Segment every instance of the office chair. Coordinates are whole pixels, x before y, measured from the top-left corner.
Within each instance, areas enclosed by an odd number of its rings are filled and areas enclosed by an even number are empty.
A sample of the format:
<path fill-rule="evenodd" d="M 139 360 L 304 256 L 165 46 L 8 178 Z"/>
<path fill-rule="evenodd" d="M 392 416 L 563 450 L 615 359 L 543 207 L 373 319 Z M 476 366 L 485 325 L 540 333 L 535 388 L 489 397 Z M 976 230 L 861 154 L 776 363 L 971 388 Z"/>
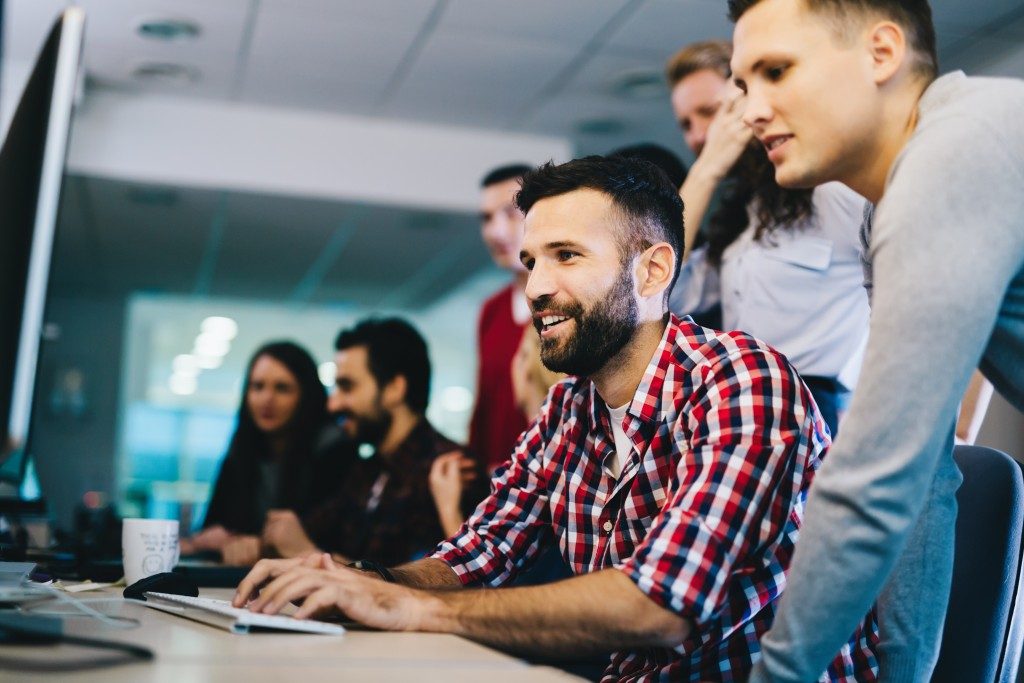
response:
<path fill-rule="evenodd" d="M 954 567 L 949 605 L 938 663 L 932 678 L 935 683 L 1014 683 L 1024 643 L 1024 602 L 1021 589 L 1024 524 L 1024 482 L 1021 465 L 1002 452 L 985 447 L 956 446 L 954 457 L 963 475 L 963 483 L 957 495 L 959 508 L 956 522 Z"/>

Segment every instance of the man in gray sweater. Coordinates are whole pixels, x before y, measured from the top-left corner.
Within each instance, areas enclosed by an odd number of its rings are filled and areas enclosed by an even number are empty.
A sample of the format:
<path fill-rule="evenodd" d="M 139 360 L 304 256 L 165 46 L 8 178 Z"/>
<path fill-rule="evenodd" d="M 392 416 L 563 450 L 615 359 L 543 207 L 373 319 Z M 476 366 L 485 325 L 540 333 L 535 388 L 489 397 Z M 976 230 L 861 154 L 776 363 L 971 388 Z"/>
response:
<path fill-rule="evenodd" d="M 956 490 L 961 479 L 950 455 L 957 404 L 976 366 L 1020 409 L 1024 409 L 1024 124 L 1024 81 L 968 77 L 956 72 L 936 79 L 935 36 L 926 0 L 729 0 L 735 25 L 733 67 L 735 83 L 746 92 L 745 120 L 768 150 L 781 186 L 810 187 L 832 180 L 840 180 L 876 204 L 869 254 L 873 294 L 869 344 L 859 384 L 843 427 L 810 493 L 805 519 L 776 621 L 762 640 L 763 657 L 750 680 L 807 681 L 816 679 L 877 598 L 881 631 L 880 674 L 885 681 L 926 681 L 936 661 L 951 574 Z"/>

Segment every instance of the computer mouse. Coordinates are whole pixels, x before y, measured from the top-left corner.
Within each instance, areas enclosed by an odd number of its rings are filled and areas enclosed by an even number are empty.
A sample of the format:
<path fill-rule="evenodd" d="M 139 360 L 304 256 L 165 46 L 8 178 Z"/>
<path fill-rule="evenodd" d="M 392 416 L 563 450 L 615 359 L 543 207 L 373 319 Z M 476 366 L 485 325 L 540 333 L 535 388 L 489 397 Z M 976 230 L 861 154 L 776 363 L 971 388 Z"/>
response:
<path fill-rule="evenodd" d="M 124 598 L 145 601 L 144 592 L 157 592 L 198 597 L 198 588 L 196 582 L 181 574 L 170 572 L 163 572 L 144 578 L 125 588 L 123 594 Z"/>

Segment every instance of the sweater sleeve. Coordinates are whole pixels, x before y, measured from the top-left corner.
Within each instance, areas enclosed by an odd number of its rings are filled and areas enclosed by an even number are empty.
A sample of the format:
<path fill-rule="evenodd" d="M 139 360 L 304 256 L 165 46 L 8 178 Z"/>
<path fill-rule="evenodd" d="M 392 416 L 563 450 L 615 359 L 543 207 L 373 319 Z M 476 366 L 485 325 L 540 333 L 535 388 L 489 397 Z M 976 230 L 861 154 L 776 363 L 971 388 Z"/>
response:
<path fill-rule="evenodd" d="M 939 465 L 949 455 L 946 444 L 960 398 L 990 339 L 1006 289 L 1024 261 L 1022 170 L 1013 145 L 994 127 L 960 118 L 936 122 L 911 143 L 897 163 L 875 218 L 872 246 L 874 293 L 869 342 L 862 374 L 846 420 L 810 492 L 806 513 L 784 596 L 773 627 L 762 641 L 764 657 L 749 680 L 809 681 L 817 678 L 874 602 L 905 547 L 907 536 L 922 510 Z"/>

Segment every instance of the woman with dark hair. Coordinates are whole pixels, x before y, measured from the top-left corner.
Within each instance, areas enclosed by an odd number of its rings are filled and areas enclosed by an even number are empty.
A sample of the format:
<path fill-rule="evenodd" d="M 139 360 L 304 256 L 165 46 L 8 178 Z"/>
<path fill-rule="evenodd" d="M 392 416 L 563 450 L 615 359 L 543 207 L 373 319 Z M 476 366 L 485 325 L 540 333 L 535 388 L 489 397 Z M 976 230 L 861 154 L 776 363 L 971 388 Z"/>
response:
<path fill-rule="evenodd" d="M 183 543 L 183 552 L 218 550 L 230 564 L 259 556 L 259 536 L 269 510 L 291 509 L 300 516 L 333 493 L 340 481 L 338 472 L 325 476 L 316 457 L 317 442 L 327 422 L 326 391 L 319 378 L 315 362 L 303 348 L 291 342 L 273 342 L 263 346 L 255 352 L 248 364 L 236 428 L 217 478 L 201 532 Z"/>
<path fill-rule="evenodd" d="M 730 71 L 731 45 L 724 41 L 706 41 L 686 46 L 670 59 L 666 68 L 672 104 L 687 144 L 697 156 L 680 191 L 685 206 L 684 267 L 705 274 L 705 281 L 716 286 L 674 288 L 669 307 L 679 315 L 701 310 L 717 298 L 721 308 L 721 329 L 746 331 L 786 355 L 809 388 L 834 437 L 846 402 L 857 383 L 867 337 L 869 309 L 863 279 L 859 233 L 867 201 L 839 183 L 826 183 L 811 189 L 788 189 L 778 186 L 766 146 L 754 139 L 743 119 L 746 104 L 742 93 L 732 84 Z M 780 123 L 771 153 L 779 155 L 789 139 Z"/>
<path fill-rule="evenodd" d="M 812 189 L 795 190 L 782 188 L 774 180 L 774 169 L 762 146 L 747 148 L 733 168 L 730 185 L 724 189 L 718 209 L 710 215 L 705 259 L 719 274 L 723 330 L 742 329 L 775 347 L 789 358 L 812 393 L 833 437 L 837 433 L 840 415 L 856 385 L 867 339 L 869 308 L 863 280 L 859 231 L 866 200 L 838 183 L 827 183 Z"/>

